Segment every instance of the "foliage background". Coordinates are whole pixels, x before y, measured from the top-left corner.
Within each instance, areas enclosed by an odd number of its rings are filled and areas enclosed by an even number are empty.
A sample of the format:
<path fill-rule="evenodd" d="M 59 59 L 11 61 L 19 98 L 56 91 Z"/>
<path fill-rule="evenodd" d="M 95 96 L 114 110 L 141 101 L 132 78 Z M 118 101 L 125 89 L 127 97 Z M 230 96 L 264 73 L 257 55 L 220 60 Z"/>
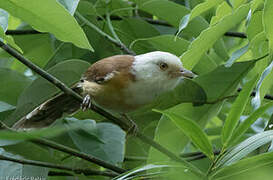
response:
<path fill-rule="evenodd" d="M 129 1 L 125 0 L 27 0 L 23 1 L 13 0 L 0 0 L 0 39 L 14 48 L 26 58 L 70 86 L 78 81 L 82 73 L 93 63 L 105 57 L 117 54 L 140 54 L 157 50 L 170 52 L 180 57 L 185 67 L 199 75 L 193 80 L 185 80 L 173 91 L 165 94 L 150 105 L 129 115 L 136 121 L 142 133 L 152 138 L 164 147 L 186 161 L 177 162 L 138 138 L 129 136 L 119 127 L 109 122 L 102 116 L 91 111 L 78 113 L 58 120 L 53 127 L 28 133 L 17 133 L 0 130 L 0 178 L 11 177 L 41 177 L 51 179 L 67 179 L 75 177 L 79 179 L 88 179 L 90 175 L 96 179 L 125 179 L 146 177 L 158 179 L 206 179 L 271 179 L 273 156 L 270 146 L 273 137 L 272 124 L 272 70 L 273 35 L 272 18 L 273 2 L 269 0 L 136 0 Z M 4 50 L 0 50 L 0 120 L 10 126 L 37 106 L 60 91 L 56 87 L 22 64 Z M 126 169 L 124 173 L 116 173 L 93 163 L 88 162 L 76 156 L 68 155 L 61 151 L 33 143 L 30 139 L 44 137 L 57 143 L 100 159 L 107 163 Z M 53 167 L 48 164 L 59 165 Z M 243 90 L 238 93 L 238 88 Z M 70 167 L 65 169 L 60 167 Z"/>

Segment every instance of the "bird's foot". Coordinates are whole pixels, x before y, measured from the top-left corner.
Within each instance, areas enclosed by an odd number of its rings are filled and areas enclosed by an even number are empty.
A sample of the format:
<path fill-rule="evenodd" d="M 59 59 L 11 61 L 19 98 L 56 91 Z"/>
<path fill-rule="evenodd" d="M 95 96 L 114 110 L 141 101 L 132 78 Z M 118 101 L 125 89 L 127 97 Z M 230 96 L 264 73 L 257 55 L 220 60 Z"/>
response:
<path fill-rule="evenodd" d="M 82 111 L 86 111 L 84 110 L 89 109 L 92 107 L 92 100 L 90 96 L 91 95 L 86 95 L 84 98 L 82 103 L 81 106 Z"/>
<path fill-rule="evenodd" d="M 125 114 L 122 115 L 127 121 L 128 122 L 130 123 L 130 126 L 127 131 L 128 134 L 135 136 L 137 135 L 139 128 L 138 130 L 138 125 L 129 117 Z"/>

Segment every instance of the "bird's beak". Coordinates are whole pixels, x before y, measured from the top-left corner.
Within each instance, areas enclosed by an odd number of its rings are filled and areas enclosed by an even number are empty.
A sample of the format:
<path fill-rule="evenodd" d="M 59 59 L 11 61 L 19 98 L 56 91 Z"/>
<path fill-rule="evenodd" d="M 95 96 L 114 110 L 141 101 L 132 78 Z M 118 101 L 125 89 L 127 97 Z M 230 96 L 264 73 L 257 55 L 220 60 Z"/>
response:
<path fill-rule="evenodd" d="M 183 68 L 180 70 L 181 75 L 184 77 L 192 79 L 193 78 L 197 77 L 198 76 L 191 71 Z"/>

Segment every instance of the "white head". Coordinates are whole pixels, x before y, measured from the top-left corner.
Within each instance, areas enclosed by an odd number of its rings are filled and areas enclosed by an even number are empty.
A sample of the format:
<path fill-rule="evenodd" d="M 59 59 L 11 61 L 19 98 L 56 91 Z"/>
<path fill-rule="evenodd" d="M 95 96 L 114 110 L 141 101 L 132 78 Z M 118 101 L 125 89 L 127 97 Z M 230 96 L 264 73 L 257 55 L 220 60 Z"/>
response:
<path fill-rule="evenodd" d="M 132 72 L 135 76 L 138 83 L 134 86 L 139 86 L 139 88 L 135 87 L 133 88 L 140 90 L 136 93 L 140 93 L 140 97 L 144 97 L 142 93 L 146 93 L 147 95 L 151 96 L 151 100 L 162 93 L 173 89 L 179 82 L 183 77 L 193 78 L 195 75 L 190 71 L 183 68 L 182 63 L 178 57 L 172 54 L 167 52 L 156 51 L 136 56 L 134 62 L 132 66 Z"/>
<path fill-rule="evenodd" d="M 136 56 L 135 55 L 135 60 L 132 67 L 134 75 L 135 73 L 138 77 L 136 78 L 145 79 L 150 78 L 159 80 L 170 80 L 178 78 L 183 77 L 193 78 L 195 75 L 190 71 L 183 68 L 181 60 L 176 56 L 170 53 L 166 52 L 159 51 L 155 51 L 153 52 L 152 52 Z"/>

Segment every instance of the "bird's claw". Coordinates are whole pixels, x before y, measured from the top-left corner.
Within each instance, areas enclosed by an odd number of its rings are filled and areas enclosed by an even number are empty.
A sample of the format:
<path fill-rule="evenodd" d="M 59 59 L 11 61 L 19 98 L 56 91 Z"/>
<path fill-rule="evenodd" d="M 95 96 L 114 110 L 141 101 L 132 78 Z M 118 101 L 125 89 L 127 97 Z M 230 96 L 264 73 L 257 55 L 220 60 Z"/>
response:
<path fill-rule="evenodd" d="M 92 101 L 90 95 L 86 95 L 84 98 L 82 103 L 81 106 L 82 111 L 86 111 L 84 110 L 89 109 L 92 107 Z"/>

